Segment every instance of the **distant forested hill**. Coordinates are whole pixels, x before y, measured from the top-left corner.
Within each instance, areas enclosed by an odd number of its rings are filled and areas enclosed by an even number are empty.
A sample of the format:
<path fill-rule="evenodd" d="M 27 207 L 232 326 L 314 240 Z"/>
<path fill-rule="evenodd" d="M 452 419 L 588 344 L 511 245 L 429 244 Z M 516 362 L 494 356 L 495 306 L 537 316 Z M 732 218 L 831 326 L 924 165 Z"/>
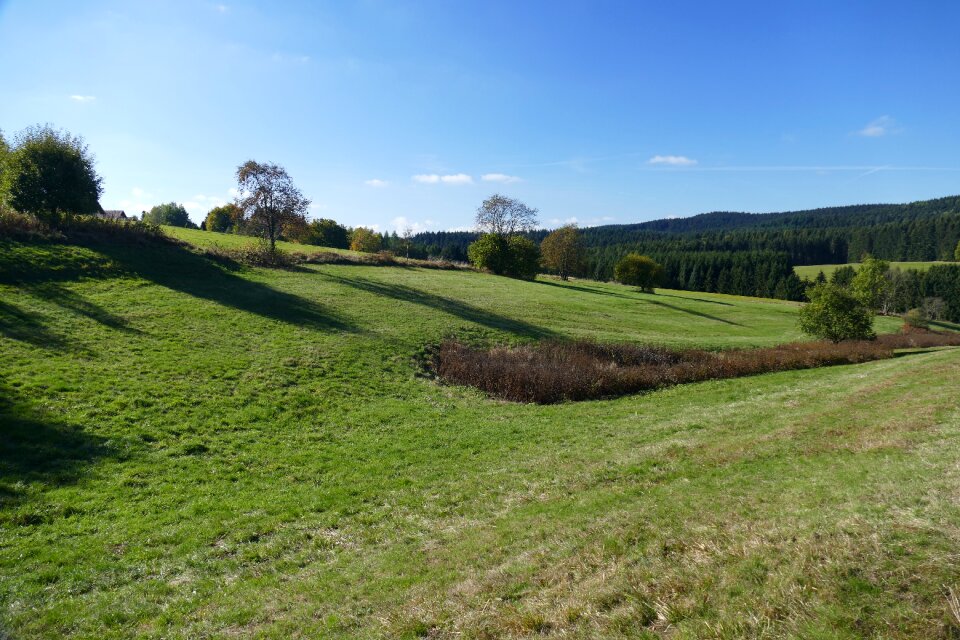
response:
<path fill-rule="evenodd" d="M 730 253 L 758 252 L 782 254 L 790 265 L 833 264 L 859 261 L 865 252 L 891 261 L 919 261 L 952 260 L 960 237 L 960 196 L 903 204 L 882 204 L 835 207 L 803 211 L 757 214 L 734 212 L 712 212 L 686 218 L 658 220 L 634 224 L 593 227 L 581 230 L 590 255 L 584 275 L 608 280 L 617 260 L 631 250 L 662 257 L 676 253 L 693 254 L 697 252 Z M 477 235 L 469 232 L 430 232 L 417 235 L 414 241 L 428 253 L 455 259 L 466 259 L 466 248 Z M 546 233 L 542 231 L 530 235 L 539 241 Z"/>

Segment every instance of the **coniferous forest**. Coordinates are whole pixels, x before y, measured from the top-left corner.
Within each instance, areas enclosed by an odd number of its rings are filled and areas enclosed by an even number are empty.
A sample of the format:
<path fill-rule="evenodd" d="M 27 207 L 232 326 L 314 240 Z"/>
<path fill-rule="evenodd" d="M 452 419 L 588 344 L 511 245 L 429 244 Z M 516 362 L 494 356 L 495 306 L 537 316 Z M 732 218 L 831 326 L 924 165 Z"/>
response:
<path fill-rule="evenodd" d="M 651 256 L 665 267 L 664 286 L 678 289 L 797 300 L 804 300 L 805 283 L 794 274 L 794 265 L 858 263 L 867 254 L 888 261 L 924 261 L 953 260 L 960 240 L 960 196 L 903 204 L 858 205 L 791 212 L 756 214 L 732 212 L 713 212 L 685 218 L 658 220 L 636 224 L 599 226 L 580 230 L 587 256 L 577 275 L 600 280 L 612 279 L 614 265 L 626 254 L 635 252 Z M 941 265 L 902 279 L 908 283 L 894 309 L 901 311 L 917 306 L 926 297 L 944 298 L 952 320 L 960 320 L 960 266 Z M 418 254 L 465 261 L 467 247 L 478 235 L 470 232 L 424 232 L 412 238 Z M 538 231 L 528 234 L 536 241 L 542 240 L 547 231 Z"/>

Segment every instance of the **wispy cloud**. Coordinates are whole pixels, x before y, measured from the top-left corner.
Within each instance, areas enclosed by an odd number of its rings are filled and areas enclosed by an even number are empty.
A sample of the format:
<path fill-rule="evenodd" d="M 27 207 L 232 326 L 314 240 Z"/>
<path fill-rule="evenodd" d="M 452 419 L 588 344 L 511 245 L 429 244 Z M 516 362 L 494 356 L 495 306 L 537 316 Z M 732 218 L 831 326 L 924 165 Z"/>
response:
<path fill-rule="evenodd" d="M 376 188 L 383 188 L 388 186 L 389 182 L 384 180 L 373 178 L 375 179 L 369 179 L 364 181 L 365 185 Z"/>
<path fill-rule="evenodd" d="M 856 132 L 858 135 L 866 137 L 880 137 L 900 131 L 896 127 L 896 121 L 889 116 L 885 115 L 870 122 L 863 128 Z"/>
<path fill-rule="evenodd" d="M 696 160 L 684 156 L 670 155 L 656 155 L 648 160 L 648 164 L 655 165 L 678 166 L 692 166 L 697 164 Z"/>
<path fill-rule="evenodd" d="M 95 101 L 97 97 L 90 95 L 81 95 L 75 94 L 69 96 L 70 100 L 80 103 L 89 103 Z"/>
<path fill-rule="evenodd" d="M 499 173 L 489 173 L 481 176 L 481 179 L 486 182 L 494 182 L 508 184 L 514 183 L 523 181 L 520 177 Z"/>
<path fill-rule="evenodd" d="M 216 12 L 217 11 L 222 14 L 226 13 L 229 11 L 229 7 L 225 4 L 219 4 L 215 5 Z"/>
<path fill-rule="evenodd" d="M 412 176 L 413 181 L 425 184 L 436 184 L 441 183 L 445 184 L 458 185 L 473 184 L 472 176 L 461 173 L 457 174 L 440 175 L 438 174 L 420 174 Z"/>

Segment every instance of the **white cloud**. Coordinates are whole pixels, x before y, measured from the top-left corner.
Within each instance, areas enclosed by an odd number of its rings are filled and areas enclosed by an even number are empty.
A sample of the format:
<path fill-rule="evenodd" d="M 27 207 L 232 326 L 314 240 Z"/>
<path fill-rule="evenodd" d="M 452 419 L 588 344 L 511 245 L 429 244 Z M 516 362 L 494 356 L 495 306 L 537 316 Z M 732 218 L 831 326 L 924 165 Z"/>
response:
<path fill-rule="evenodd" d="M 648 160 L 648 164 L 657 165 L 682 166 L 689 166 L 696 165 L 697 161 L 686 156 L 664 155 L 656 155 Z"/>
<path fill-rule="evenodd" d="M 92 102 L 96 100 L 96 96 L 86 95 L 79 95 L 75 94 L 69 96 L 70 100 L 81 103 L 87 103 Z"/>
<path fill-rule="evenodd" d="M 412 176 L 413 181 L 425 184 L 437 184 L 439 183 L 457 185 L 472 184 L 474 179 L 469 175 L 460 173 L 456 174 L 441 175 L 437 174 L 420 174 Z"/>
<path fill-rule="evenodd" d="M 364 182 L 365 185 L 377 188 L 383 188 L 388 186 L 389 182 L 384 180 L 373 178 L 375 179 L 369 179 Z"/>
<path fill-rule="evenodd" d="M 507 184 L 514 183 L 522 181 L 522 179 L 518 177 L 500 173 L 488 173 L 490 174 L 485 174 L 480 178 L 484 181 L 489 182 L 495 182 Z"/>
<path fill-rule="evenodd" d="M 886 115 L 878 118 L 870 122 L 862 129 L 857 132 L 860 135 L 866 137 L 880 137 L 888 134 L 898 132 L 895 128 L 896 123 L 894 119 Z"/>
<path fill-rule="evenodd" d="M 223 4 L 218 4 L 214 7 L 219 13 L 223 14 L 228 12 L 229 8 L 227 5 Z"/>
<path fill-rule="evenodd" d="M 434 223 L 434 221 L 427 219 L 422 222 L 413 221 L 403 216 L 399 216 L 392 219 L 391 223 L 391 227 L 401 234 L 407 229 L 410 229 L 415 234 L 429 229 Z"/>

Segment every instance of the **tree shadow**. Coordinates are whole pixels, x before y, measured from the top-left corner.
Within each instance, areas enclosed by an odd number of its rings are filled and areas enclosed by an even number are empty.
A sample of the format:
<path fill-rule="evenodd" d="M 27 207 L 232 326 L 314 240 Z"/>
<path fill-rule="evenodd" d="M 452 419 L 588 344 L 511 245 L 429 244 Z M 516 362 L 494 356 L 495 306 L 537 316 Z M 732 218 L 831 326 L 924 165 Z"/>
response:
<path fill-rule="evenodd" d="M 95 321 L 110 328 L 131 333 L 143 333 L 139 330 L 130 326 L 125 319 L 111 313 L 102 307 L 88 300 L 82 296 L 54 282 L 47 282 L 26 287 L 26 291 L 36 297 L 59 306 L 67 310 Z"/>
<path fill-rule="evenodd" d="M 66 349 L 68 345 L 66 340 L 61 336 L 50 331 L 42 317 L 38 314 L 23 310 L 9 302 L 0 299 L 0 334 L 7 338 L 27 343 L 36 346 L 49 349 Z"/>
<path fill-rule="evenodd" d="M 658 300 L 645 299 L 645 301 L 651 304 L 659 306 L 676 311 L 722 323 L 735 326 L 745 327 L 745 325 L 709 314 L 677 306 Z"/>
<path fill-rule="evenodd" d="M 560 288 L 565 290 L 570 289 L 582 292 L 590 293 L 598 295 L 603 295 L 628 299 L 637 300 L 636 297 L 617 292 L 600 290 L 573 284 L 564 284 L 542 280 L 535 280 L 536 283 L 548 286 Z"/>
<path fill-rule="evenodd" d="M 111 266 L 110 275 L 139 277 L 169 289 L 235 309 L 278 321 L 321 330 L 357 331 L 356 327 L 340 315 L 318 303 L 235 274 L 241 268 L 234 263 L 222 263 L 196 253 L 177 243 L 158 240 L 138 243 L 99 240 L 85 242 L 81 245 L 105 257 Z M 114 328 L 131 330 L 123 319 L 54 283 L 90 276 L 84 269 L 39 269 L 18 278 L 16 284 L 49 300 Z"/>
<path fill-rule="evenodd" d="M 35 484 L 58 486 L 75 482 L 92 463 L 107 457 L 119 457 L 107 439 L 87 433 L 77 427 L 56 421 L 23 402 L 15 401 L 10 389 L 0 385 L 0 422 L 2 429 L 0 440 L 0 507 L 11 506 L 23 499 L 28 485 Z"/>
<path fill-rule="evenodd" d="M 571 289 L 583 292 L 635 300 L 642 299 L 635 296 L 622 293 L 591 288 L 568 283 L 564 284 L 543 280 L 535 281 L 539 284 L 566 289 Z M 667 297 L 700 302 L 725 306 L 734 306 L 731 303 L 688 296 L 680 296 L 661 292 L 661 293 L 647 295 L 657 295 L 663 297 Z"/>
<path fill-rule="evenodd" d="M 453 299 L 403 285 L 384 283 L 362 278 L 346 278 L 315 271 L 316 274 L 344 285 L 373 294 L 422 305 L 456 316 L 464 320 L 484 326 L 488 328 L 507 332 L 520 336 L 541 339 L 558 335 L 551 330 L 520 320 L 515 319 Z"/>
<path fill-rule="evenodd" d="M 656 294 L 664 297 L 668 297 L 686 300 L 691 300 L 704 303 L 713 304 L 724 306 L 734 306 L 732 303 L 724 302 L 716 300 L 712 300 L 687 296 L 679 296 L 674 294 L 660 293 Z"/>

